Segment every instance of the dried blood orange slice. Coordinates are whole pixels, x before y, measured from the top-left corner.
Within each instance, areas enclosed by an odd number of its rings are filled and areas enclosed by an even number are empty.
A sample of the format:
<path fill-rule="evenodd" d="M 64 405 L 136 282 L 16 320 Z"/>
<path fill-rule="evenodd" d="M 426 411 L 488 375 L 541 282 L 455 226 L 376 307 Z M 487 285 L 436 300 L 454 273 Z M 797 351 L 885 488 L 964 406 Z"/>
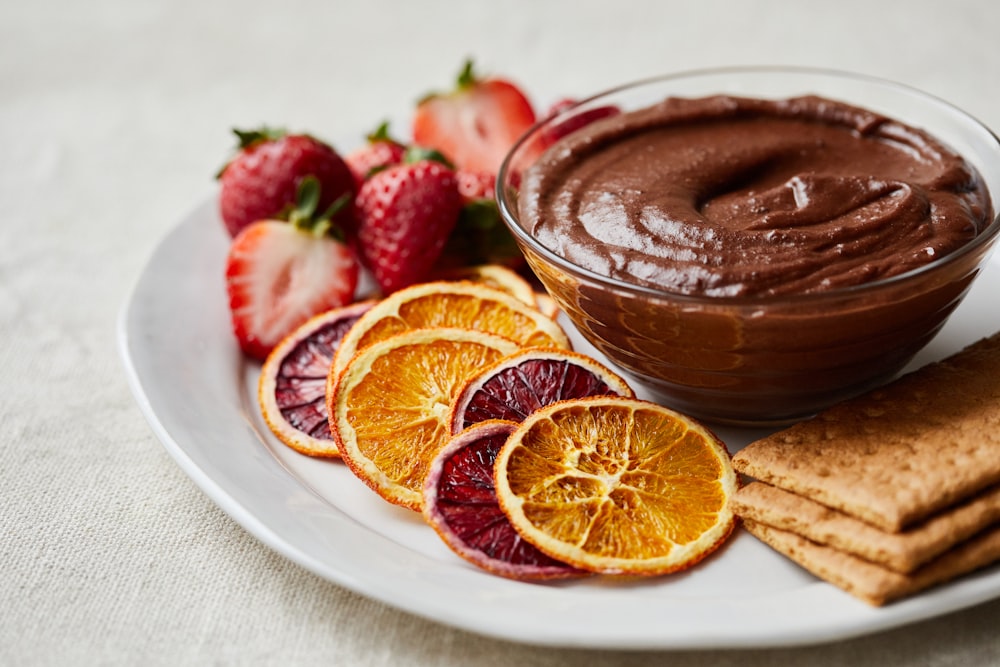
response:
<path fill-rule="evenodd" d="M 271 430 L 284 444 L 304 454 L 321 457 L 338 457 L 339 453 L 330 431 L 327 410 L 326 389 L 330 364 L 344 334 L 375 302 L 365 301 L 334 309 L 314 316 L 287 335 L 271 352 L 262 366 L 258 382 L 258 400 L 262 415 Z"/>
<path fill-rule="evenodd" d="M 416 510 L 421 509 L 423 484 L 432 459 L 450 438 L 448 413 L 456 394 L 473 371 L 517 350 L 517 343 L 497 335 L 470 329 L 439 328 L 412 330 L 369 345 L 354 355 L 327 396 L 331 431 L 344 460 L 355 474 L 386 500 Z"/>
<path fill-rule="evenodd" d="M 395 292 L 377 304 L 360 318 L 345 336 L 332 364 L 331 377 L 336 378 L 343 370 L 352 356 L 365 346 L 409 330 L 424 328 L 457 328 L 474 329 L 500 335 L 517 342 L 522 346 L 571 347 L 566 334 L 556 322 L 533 307 L 500 290 L 469 281 L 439 281 L 415 285 Z"/>
<path fill-rule="evenodd" d="M 592 358 L 568 350 L 531 348 L 522 350 L 484 369 L 469 379 L 458 396 L 452 408 L 450 419 L 452 432 L 456 433 L 473 424 L 490 419 L 501 419 L 519 422 L 538 409 L 562 400 L 602 395 L 614 395 L 634 397 L 634 392 L 624 379 Z"/>
<path fill-rule="evenodd" d="M 714 435 L 693 420 L 654 403 L 622 397 L 595 397 L 559 402 L 535 412 L 520 424 L 498 453 L 495 468 L 496 493 L 501 507 L 520 535 L 553 558 L 590 571 L 609 574 L 658 575 L 689 567 L 716 549 L 732 532 L 735 520 L 727 502 L 737 488 L 737 478 L 724 445 Z"/>
<path fill-rule="evenodd" d="M 448 546 L 460 556 L 486 570 L 512 579 L 548 579 L 581 576 L 589 573 L 553 559 L 522 539 L 501 510 L 495 492 L 493 477 L 493 465 L 498 451 L 517 425 L 513 422 L 490 420 L 478 424 L 453 437 L 437 455 L 433 461 L 423 489 L 423 515 Z"/>

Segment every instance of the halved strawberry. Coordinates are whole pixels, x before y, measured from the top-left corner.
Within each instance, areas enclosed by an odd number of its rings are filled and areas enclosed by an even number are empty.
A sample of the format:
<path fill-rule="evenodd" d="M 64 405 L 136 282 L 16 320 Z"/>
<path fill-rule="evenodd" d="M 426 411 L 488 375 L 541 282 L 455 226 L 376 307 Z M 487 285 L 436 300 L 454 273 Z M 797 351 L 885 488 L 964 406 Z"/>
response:
<path fill-rule="evenodd" d="M 311 175 L 319 181 L 322 190 L 320 209 L 324 209 L 345 194 L 353 194 L 355 190 L 354 181 L 348 166 L 331 146 L 320 140 L 305 134 L 290 134 L 278 129 L 263 128 L 249 131 L 234 129 L 239 141 L 237 155 L 217 174 L 221 184 L 220 199 L 220 214 L 230 235 L 234 236 L 246 226 L 256 221 L 276 217 L 295 205 L 296 193 L 304 177 Z M 353 227 L 350 206 L 338 214 L 337 223 L 346 231 Z"/>
<path fill-rule="evenodd" d="M 370 177 L 361 188 L 355 202 L 356 217 L 359 221 L 358 239 L 363 259 L 370 269 L 383 294 L 388 294 L 407 286 L 429 278 L 447 239 L 458 219 L 462 206 L 454 171 L 447 165 L 418 153 L 410 161 L 379 171 Z"/>
<path fill-rule="evenodd" d="M 245 227 L 233 240 L 228 254 L 225 274 L 234 333 L 243 351 L 253 358 L 264 359 L 273 347 L 295 328 L 312 316 L 352 301 L 358 281 L 359 267 L 355 256 L 335 233 L 331 218 L 339 207 L 349 204 L 348 198 L 340 199 L 318 218 L 314 214 L 321 195 L 318 180 L 311 176 L 304 179 L 299 190 L 298 204 L 287 221 L 272 219 L 257 221 Z"/>
<path fill-rule="evenodd" d="M 366 144 L 348 154 L 344 158 L 354 177 L 356 188 L 359 189 L 365 180 L 377 170 L 398 164 L 403 161 L 406 150 L 405 145 L 390 136 L 388 122 L 384 122 L 373 132 L 366 137 Z"/>
<path fill-rule="evenodd" d="M 515 84 L 500 78 L 476 78 L 471 61 L 467 61 L 459 76 L 456 89 L 450 93 L 429 95 L 418 103 L 413 123 L 413 139 L 416 144 L 433 147 L 442 152 L 457 169 L 496 173 L 503 159 L 516 140 L 536 121 L 535 113 L 527 97 Z"/>

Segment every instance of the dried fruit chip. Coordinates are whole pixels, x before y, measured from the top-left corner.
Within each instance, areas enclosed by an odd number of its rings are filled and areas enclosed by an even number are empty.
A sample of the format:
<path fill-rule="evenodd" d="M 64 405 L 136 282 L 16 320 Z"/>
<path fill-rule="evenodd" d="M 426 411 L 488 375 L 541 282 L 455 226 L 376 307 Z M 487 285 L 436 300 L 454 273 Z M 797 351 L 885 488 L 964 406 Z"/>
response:
<path fill-rule="evenodd" d="M 551 558 L 523 539 L 510 523 L 500 508 L 494 488 L 493 469 L 497 452 L 516 427 L 514 422 L 492 420 L 479 423 L 453 437 L 435 458 L 425 482 L 423 512 L 425 518 L 449 547 L 460 556 L 486 570 L 513 579 L 548 579 L 581 576 L 589 573 Z"/>
<path fill-rule="evenodd" d="M 479 283 L 509 293 L 525 303 L 537 307 L 536 293 L 530 284 L 514 270 L 498 264 L 482 264 L 449 270 L 442 275 L 442 279 L 454 281 L 461 280 Z"/>
<path fill-rule="evenodd" d="M 345 336 L 334 358 L 331 375 L 335 379 L 358 350 L 375 342 L 409 330 L 424 328 L 457 328 L 474 329 L 500 335 L 515 341 L 522 346 L 571 347 L 566 334 L 556 322 L 533 307 L 502 291 L 477 283 L 465 281 L 439 281 L 416 285 L 393 293 L 364 314 Z"/>
<path fill-rule="evenodd" d="M 343 336 L 353 323 L 375 303 L 368 301 L 338 308 L 316 315 L 291 332 L 270 353 L 262 367 L 258 382 L 258 400 L 262 415 L 272 431 L 284 444 L 304 454 L 320 457 L 340 457 L 330 431 L 327 411 L 326 390 L 330 364 Z"/>
<path fill-rule="evenodd" d="M 519 422 L 538 409 L 562 400 L 602 395 L 634 396 L 634 392 L 620 376 L 591 358 L 568 350 L 558 349 L 528 348 L 504 358 L 470 378 L 460 393 L 453 406 L 450 420 L 452 432 L 456 433 L 475 423 L 489 419 L 501 419 Z"/>
<path fill-rule="evenodd" d="M 387 501 L 417 510 L 421 509 L 423 484 L 432 459 L 450 438 L 448 413 L 455 396 L 471 372 L 515 351 L 519 344 L 500 336 L 469 329 L 438 328 L 413 330 L 369 345 L 353 357 L 327 396 L 331 430 L 343 458 L 354 473 Z"/>
<path fill-rule="evenodd" d="M 658 575 L 692 566 L 718 547 L 733 530 L 734 518 L 727 501 L 737 488 L 737 479 L 724 445 L 702 426 L 686 417 L 654 403 L 621 397 L 595 397 L 560 402 L 535 412 L 519 425 L 498 454 L 495 470 L 496 491 L 502 509 L 522 536 L 553 558 L 590 571 L 611 574 Z"/>

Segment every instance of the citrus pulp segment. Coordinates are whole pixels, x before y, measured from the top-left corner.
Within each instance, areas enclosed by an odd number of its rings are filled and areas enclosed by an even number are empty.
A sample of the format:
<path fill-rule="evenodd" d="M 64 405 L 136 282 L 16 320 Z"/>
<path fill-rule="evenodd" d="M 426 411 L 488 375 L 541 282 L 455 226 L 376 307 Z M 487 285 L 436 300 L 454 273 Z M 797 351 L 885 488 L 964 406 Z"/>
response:
<path fill-rule="evenodd" d="M 475 423 L 490 419 L 503 419 L 519 422 L 538 409 L 562 400 L 602 395 L 634 396 L 634 392 L 624 379 L 592 358 L 569 350 L 553 348 L 527 348 L 502 359 L 471 377 L 463 387 L 456 400 L 450 417 L 452 432 L 456 433 Z"/>
<path fill-rule="evenodd" d="M 546 579 L 582 576 L 586 572 L 553 559 L 522 539 L 501 510 L 496 496 L 493 478 L 493 467 L 497 452 L 516 427 L 514 422 L 492 420 L 479 423 L 453 437 L 435 457 L 425 482 L 423 493 L 423 513 L 426 520 L 455 553 L 485 570 L 513 579 Z"/>
<path fill-rule="evenodd" d="M 515 341 L 522 346 L 571 347 L 566 334 L 556 322 L 533 307 L 504 292 L 484 285 L 466 281 L 440 281 L 420 284 L 397 291 L 384 299 L 363 315 L 345 336 L 335 356 L 331 372 L 332 377 L 338 376 L 352 356 L 362 348 L 375 342 L 409 330 L 424 328 L 458 328 L 475 329 L 500 335 Z"/>
<path fill-rule="evenodd" d="M 408 331 L 365 347 L 353 357 L 327 395 L 331 431 L 344 460 L 355 474 L 386 500 L 416 510 L 421 508 L 423 484 L 432 459 L 450 437 L 448 413 L 455 396 L 470 373 L 518 349 L 517 343 L 497 335 L 469 329 L 437 328 Z"/>
<path fill-rule="evenodd" d="M 339 453 L 330 431 L 327 408 L 326 391 L 329 368 L 336 350 L 344 334 L 359 317 L 372 306 L 373 302 L 365 301 L 334 309 L 314 316 L 294 330 L 273 349 L 262 366 L 258 382 L 258 402 L 263 416 L 270 429 L 284 444 L 304 454 L 321 457 L 338 457 Z"/>
<path fill-rule="evenodd" d="M 724 445 L 697 422 L 656 404 L 622 397 L 594 397 L 560 402 L 537 411 L 521 423 L 498 454 L 495 466 L 496 493 L 502 509 L 522 536 L 553 558 L 597 573 L 653 575 L 669 573 L 693 565 L 720 545 L 734 528 L 734 517 L 727 502 L 737 488 L 737 478 Z"/>

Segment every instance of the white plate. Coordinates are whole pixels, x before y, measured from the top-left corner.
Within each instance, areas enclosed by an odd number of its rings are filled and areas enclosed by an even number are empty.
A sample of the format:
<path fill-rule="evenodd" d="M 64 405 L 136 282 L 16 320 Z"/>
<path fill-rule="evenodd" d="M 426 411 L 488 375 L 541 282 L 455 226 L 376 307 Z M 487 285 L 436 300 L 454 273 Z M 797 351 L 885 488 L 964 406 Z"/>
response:
<path fill-rule="evenodd" d="M 1000 596 L 1000 565 L 944 586 L 878 610 L 816 579 L 744 532 L 737 534 L 721 551 L 686 573 L 636 582 L 599 578 L 552 584 L 522 583 L 486 574 L 454 555 L 416 513 L 390 505 L 371 492 L 339 462 L 310 459 L 293 452 L 273 438 L 259 416 L 255 396 L 258 365 L 244 361 L 230 332 L 223 277 L 223 261 L 228 241 L 211 200 L 198 207 L 165 238 L 151 258 L 121 314 L 118 329 L 120 348 L 133 392 L 152 429 L 183 470 L 228 514 L 273 549 L 322 577 L 397 608 L 473 632 L 534 644 L 603 648 L 664 649 L 779 646 L 824 642 L 871 633 L 957 610 Z M 990 300 L 1000 289 L 1000 262 L 995 257 L 950 322 L 914 363 L 940 358 L 1000 328 L 1000 312 Z M 734 451 L 762 433 L 724 429 L 720 435 Z M 577 350 L 593 351 L 576 337 Z"/>

